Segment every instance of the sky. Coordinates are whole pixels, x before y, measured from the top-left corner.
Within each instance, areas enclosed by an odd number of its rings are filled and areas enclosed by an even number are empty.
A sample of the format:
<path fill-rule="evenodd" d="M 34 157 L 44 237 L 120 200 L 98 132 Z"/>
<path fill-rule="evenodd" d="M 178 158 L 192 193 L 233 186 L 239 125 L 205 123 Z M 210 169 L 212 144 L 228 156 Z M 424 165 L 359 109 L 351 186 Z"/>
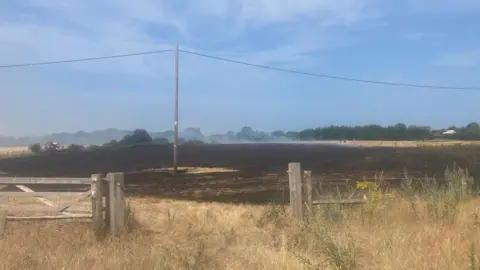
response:
<path fill-rule="evenodd" d="M 250 63 L 306 72 L 363 79 L 415 84 L 429 84 L 480 88 L 480 34 L 480 1 L 476 0 L 165 0 L 18 0 L 14 1 L 0 0 L 0 65 L 107 56 L 173 48 L 178 44 L 180 49 Z M 331 125 L 394 124 L 400 122 L 410 125 L 428 125 L 434 127 L 461 125 L 480 120 L 480 91 L 424 89 L 349 82 L 262 69 L 220 61 L 180 52 L 179 63 L 179 128 L 197 127 L 207 134 L 239 129 L 245 125 L 262 131 L 293 130 Z M 38 135 L 57 132 L 89 131 L 108 128 L 130 129 L 143 128 L 152 131 L 173 130 L 174 78 L 174 52 L 159 54 L 64 64 L 0 69 L 0 135 Z"/>

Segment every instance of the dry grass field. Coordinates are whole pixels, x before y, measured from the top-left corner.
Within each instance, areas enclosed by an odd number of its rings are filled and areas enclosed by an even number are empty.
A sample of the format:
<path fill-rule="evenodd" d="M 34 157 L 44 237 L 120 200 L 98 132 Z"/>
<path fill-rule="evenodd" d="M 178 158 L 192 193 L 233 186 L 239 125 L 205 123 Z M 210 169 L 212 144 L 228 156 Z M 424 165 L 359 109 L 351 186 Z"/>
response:
<path fill-rule="evenodd" d="M 20 156 L 23 155 L 31 154 L 31 152 L 28 148 L 27 146 L 23 147 L 19 146 L 20 147 L 0 147 L 0 157 Z"/>
<path fill-rule="evenodd" d="M 153 199 L 133 199 L 131 203 L 139 224 L 131 233 L 120 237 L 96 241 L 87 224 L 56 222 L 9 223 L 0 244 L 1 269 L 17 270 L 38 269 L 233 269 L 404 269 L 479 269 L 470 267 L 472 263 L 472 244 L 480 243 L 479 231 L 480 199 L 470 200 L 461 204 L 454 224 L 450 225 L 431 218 L 419 202 L 415 211 L 409 201 L 396 201 L 367 221 L 362 221 L 360 210 L 353 210 L 345 220 L 337 222 L 325 220 L 319 215 L 306 225 L 295 225 L 282 206 L 239 206 L 205 203 L 198 203 Z"/>
<path fill-rule="evenodd" d="M 457 146 L 476 146 L 480 145 L 480 141 L 471 141 L 451 140 L 434 140 L 430 141 L 418 141 L 414 143 L 416 143 L 418 147 L 428 147 Z"/>
<path fill-rule="evenodd" d="M 404 189 L 391 192 L 389 196 L 379 193 L 375 186 L 360 190 L 367 196 L 367 202 L 363 206 L 342 207 L 333 205 L 329 208 L 330 218 L 325 214 L 325 209 L 315 208 L 303 223 L 290 218 L 288 207 L 277 205 L 258 206 L 192 202 L 154 198 L 129 197 L 134 219 L 130 224 L 131 231 L 118 237 L 111 237 L 101 240 L 95 239 L 88 225 L 75 222 L 8 222 L 0 244 L 0 269 L 217 269 L 422 269 L 479 269 L 478 259 L 480 246 L 480 199 L 470 196 L 469 185 L 461 185 L 461 180 L 469 180 L 463 172 L 450 174 L 452 185 L 445 189 L 436 189 L 434 185 L 425 185 L 421 196 L 406 184 Z"/>
<path fill-rule="evenodd" d="M 480 144 L 480 141 L 471 141 L 449 140 L 442 140 L 420 141 L 358 141 L 330 141 L 334 143 L 356 145 L 366 147 L 397 147 L 401 148 L 408 147 L 406 148 L 417 147 L 436 147 L 447 146 L 470 145 L 476 145 Z M 13 156 L 27 154 L 31 154 L 30 150 L 28 150 L 28 146 L 0 146 L 0 156 Z"/>
<path fill-rule="evenodd" d="M 450 140 L 433 140 L 429 141 L 346 141 L 346 144 L 359 146 L 366 147 L 385 147 L 404 148 L 427 147 L 439 147 L 456 146 L 479 145 L 480 141 L 472 141 Z"/>
<path fill-rule="evenodd" d="M 394 147 L 401 148 L 424 147 L 432 147 L 470 145 L 479 145 L 480 141 L 470 141 L 448 140 L 442 140 L 420 141 L 360 141 L 348 141 L 344 142 L 340 141 L 331 141 L 336 143 L 361 146 L 366 147 Z M 16 156 L 28 154 L 31 154 L 31 152 L 28 148 L 28 146 L 19 146 L 15 147 L 0 147 L 0 157 L 5 156 Z"/>

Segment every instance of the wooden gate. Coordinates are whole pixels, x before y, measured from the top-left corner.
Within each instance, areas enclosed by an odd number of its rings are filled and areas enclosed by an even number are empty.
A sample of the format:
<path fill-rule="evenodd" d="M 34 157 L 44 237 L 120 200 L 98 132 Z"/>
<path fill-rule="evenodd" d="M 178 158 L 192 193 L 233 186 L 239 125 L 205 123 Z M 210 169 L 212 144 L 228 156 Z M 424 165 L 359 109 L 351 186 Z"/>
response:
<path fill-rule="evenodd" d="M 0 209 L 7 212 L 6 220 L 25 219 L 53 219 L 92 218 L 91 209 L 86 208 L 82 211 L 74 208 L 87 199 L 91 197 L 91 185 L 92 179 L 88 178 L 19 178 L 1 177 L 0 180 Z M 67 191 L 46 191 L 44 190 L 58 189 L 59 185 L 66 186 Z M 36 206 L 33 200 L 38 201 Z M 69 190 L 76 190 L 73 192 Z"/>
<path fill-rule="evenodd" d="M 89 178 L 65 178 L 11 177 L 0 177 L 0 208 L 2 219 L 7 220 L 43 220 L 66 219 L 81 219 L 92 220 L 94 230 L 98 230 L 106 226 L 113 232 L 122 231 L 125 227 L 125 219 L 126 205 L 123 192 L 124 180 L 123 173 L 109 173 L 105 178 L 98 174 L 93 175 Z"/>

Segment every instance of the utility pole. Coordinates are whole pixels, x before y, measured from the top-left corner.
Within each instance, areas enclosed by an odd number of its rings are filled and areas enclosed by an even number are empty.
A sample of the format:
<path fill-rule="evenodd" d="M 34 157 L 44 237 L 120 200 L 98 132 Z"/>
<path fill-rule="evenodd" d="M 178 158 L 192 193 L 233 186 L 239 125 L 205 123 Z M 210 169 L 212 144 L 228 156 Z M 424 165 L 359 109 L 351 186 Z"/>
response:
<path fill-rule="evenodd" d="M 175 175 L 178 173 L 178 103 L 179 81 L 179 76 L 178 72 L 179 66 L 179 47 L 177 44 L 175 52 L 175 65 L 174 63 L 175 69 L 175 95 L 174 116 L 174 134 L 173 155 L 173 171 Z"/>

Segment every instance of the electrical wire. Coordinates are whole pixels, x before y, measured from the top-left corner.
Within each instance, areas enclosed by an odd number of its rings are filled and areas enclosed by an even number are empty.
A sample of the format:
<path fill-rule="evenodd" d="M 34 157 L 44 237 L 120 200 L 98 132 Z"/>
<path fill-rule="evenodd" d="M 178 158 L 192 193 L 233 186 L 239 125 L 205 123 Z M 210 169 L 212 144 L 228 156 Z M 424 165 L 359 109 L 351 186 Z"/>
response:
<path fill-rule="evenodd" d="M 20 64 L 0 65 L 0 68 L 11 68 L 22 67 L 35 66 L 46 65 L 59 64 L 66 63 L 79 62 L 90 61 L 107 59 L 118 58 L 137 56 L 143 55 L 156 54 L 173 51 L 173 49 L 169 49 L 165 50 L 160 50 L 145 52 L 127 54 L 115 55 L 99 57 L 85 58 L 76 59 L 64 60 L 56 61 L 42 62 L 28 63 Z"/>
<path fill-rule="evenodd" d="M 185 50 L 179 50 L 180 52 L 216 60 L 238 64 L 265 69 L 289 73 L 317 77 L 339 80 L 355 82 L 375 84 L 391 86 L 397 86 L 419 88 L 441 89 L 454 90 L 471 90 L 480 91 L 480 87 L 468 87 L 452 86 L 432 85 L 428 85 L 404 83 L 399 83 L 383 81 L 370 80 L 322 74 L 286 69 L 263 65 L 256 64 L 219 57 Z M 74 59 L 56 61 L 40 62 L 18 64 L 0 65 L 0 68 L 11 68 L 35 66 L 58 64 L 66 63 L 90 61 L 107 59 L 128 57 L 145 55 L 156 54 L 174 51 L 174 49 L 167 49 L 165 50 L 159 50 L 144 52 L 98 57 Z"/>
<path fill-rule="evenodd" d="M 189 54 L 222 61 L 254 67 L 284 72 L 303 75 L 318 77 L 340 80 L 356 82 L 365 83 L 385 85 L 392 86 L 398 86 L 420 88 L 442 89 L 455 90 L 471 90 L 480 91 L 480 87 L 461 87 L 451 86 L 429 85 L 414 84 L 404 83 L 399 83 L 391 82 L 360 79 L 322 74 L 312 73 L 300 71 L 285 69 L 262 65 L 255 64 L 234 60 L 213 56 L 195 52 L 183 50 L 178 51 Z"/>

